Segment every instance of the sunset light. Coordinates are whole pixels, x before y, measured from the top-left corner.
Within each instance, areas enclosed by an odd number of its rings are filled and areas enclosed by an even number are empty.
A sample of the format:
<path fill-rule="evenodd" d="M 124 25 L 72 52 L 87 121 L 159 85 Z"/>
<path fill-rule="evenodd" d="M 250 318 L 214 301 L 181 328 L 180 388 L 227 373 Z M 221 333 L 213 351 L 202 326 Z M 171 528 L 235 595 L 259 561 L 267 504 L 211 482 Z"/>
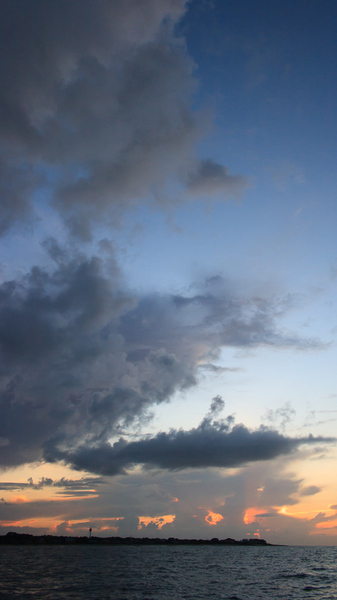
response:
<path fill-rule="evenodd" d="M 223 520 L 223 516 L 221 514 L 215 513 L 210 510 L 208 510 L 208 513 L 206 517 L 205 515 L 205 521 L 210 525 L 215 525 L 221 521 Z"/>
<path fill-rule="evenodd" d="M 157 517 L 142 516 L 138 517 L 139 522 L 138 529 L 139 530 L 143 530 L 141 529 L 145 528 L 150 525 L 155 525 L 159 531 L 161 530 L 163 526 L 174 522 L 174 521 L 176 517 L 175 515 L 168 514 L 170 515 L 155 516 Z"/>
<path fill-rule="evenodd" d="M 141 540 L 218 540 L 220 545 L 273 544 L 282 547 L 337 546 L 337 383 L 337 211 L 336 188 L 337 124 L 337 1 L 328 0 L 0 0 L 0 16 L 0 426 L 0 540 L 14 548 L 18 538 L 53 545 L 49 537 L 82 538 L 82 545 L 110 537 L 136 545 Z M 301 565 L 306 577 L 294 579 L 301 588 L 321 589 Z M 247 598 L 245 589 L 219 593 L 210 589 L 209 596 Z M 165 590 L 151 583 L 144 597 L 167 598 Z M 121 589 L 115 596 L 136 600 Z M 225 559 L 214 560 L 225 573 Z"/>

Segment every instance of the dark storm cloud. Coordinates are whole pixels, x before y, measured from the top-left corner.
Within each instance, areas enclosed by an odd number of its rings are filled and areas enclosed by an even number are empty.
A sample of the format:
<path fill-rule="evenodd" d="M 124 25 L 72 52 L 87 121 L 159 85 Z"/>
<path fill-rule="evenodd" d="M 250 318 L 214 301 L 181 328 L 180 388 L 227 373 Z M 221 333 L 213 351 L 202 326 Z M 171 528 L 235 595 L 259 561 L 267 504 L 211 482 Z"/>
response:
<path fill-rule="evenodd" d="M 51 239 L 45 246 L 56 265 L 53 271 L 35 267 L 20 279 L 3 283 L 0 287 L 0 465 L 12 466 L 41 459 L 44 451 L 51 461 L 63 457 L 62 452 L 84 445 L 97 446 L 104 462 L 105 452 L 111 470 L 111 450 L 107 441 L 113 436 L 119 436 L 125 428 L 143 419 L 151 406 L 170 399 L 176 391 L 190 388 L 198 382 L 198 367 L 215 358 L 224 346 L 247 348 L 263 345 L 306 348 L 317 347 L 317 340 L 303 340 L 277 330 L 278 300 L 238 299 L 218 281 L 209 291 L 209 284 L 205 284 L 203 293 L 192 296 L 151 295 L 137 298 L 127 290 L 117 267 L 110 256 L 107 264 L 95 257 L 89 258 L 79 253 L 67 253 Z M 238 431 L 226 438 L 226 443 L 237 438 Z M 171 436 L 162 439 L 170 449 Z M 188 437 L 184 441 L 202 434 L 201 430 Z M 180 442 L 182 435 L 177 433 L 176 443 Z M 274 442 L 288 443 L 279 437 Z M 224 440 L 220 431 L 219 445 Z M 268 434 L 262 434 L 261 443 Z M 214 416 L 210 413 L 205 422 Z M 159 444 L 159 439 L 150 443 Z"/>
<path fill-rule="evenodd" d="M 147 467 L 174 470 L 194 468 L 220 467 L 229 468 L 241 466 L 251 462 L 271 460 L 279 456 L 290 454 L 303 444 L 329 443 L 334 442 L 336 438 L 313 437 L 291 438 L 263 427 L 253 432 L 243 425 L 232 426 L 233 419 L 214 421 L 222 407 L 222 399 L 218 396 L 213 401 L 209 412 L 198 427 L 188 431 L 180 430 L 172 430 L 168 433 L 162 432 L 151 438 L 147 438 L 134 442 L 128 442 L 122 438 L 112 446 L 108 443 L 94 446 L 80 446 L 73 452 L 56 452 L 55 458 L 63 461 L 76 469 L 89 471 L 104 475 L 114 475 L 125 472 L 125 468 L 140 465 Z M 282 493 L 288 495 L 298 489 L 298 482 L 290 482 L 292 486 L 291 490 L 282 489 Z M 53 456 L 47 452 L 46 458 L 52 460 Z M 268 496 L 268 489 L 263 493 Z M 273 492 L 279 491 L 275 486 Z"/>
<path fill-rule="evenodd" d="M 32 217 L 34 194 L 42 185 L 49 187 L 54 201 L 72 232 L 83 238 L 90 238 L 92 224 L 102 219 L 116 223 L 121 211 L 150 196 L 158 205 L 167 204 L 170 194 L 165 188 L 171 176 L 184 181 L 188 171 L 187 183 L 189 191 L 213 193 L 218 188 L 230 195 L 243 185 L 239 178 L 231 177 L 223 166 L 210 162 L 199 162 L 194 155 L 194 146 L 202 131 L 191 109 L 191 96 L 195 87 L 192 75 L 193 67 L 181 40 L 175 37 L 174 28 L 186 9 L 186 0 L 58 0 L 37 0 L 30 2 L 23 0 L 3 0 L 0 9 L 0 97 L 0 142 L 1 204 L 0 234 L 15 222 Z"/>
<path fill-rule="evenodd" d="M 188 387 L 196 382 L 194 361 L 180 362 L 175 355 L 162 347 L 165 340 L 146 340 L 146 353 L 140 361 L 128 360 L 129 341 L 121 333 L 120 321 L 122 314 L 124 319 L 136 301 L 130 294 L 123 292 L 118 270 L 109 263 L 109 277 L 105 276 L 103 266 L 99 258 L 87 259 L 80 255 L 62 263 L 62 252 L 57 253 L 53 244 L 53 251 L 59 260 L 56 269 L 51 273 L 34 267 L 29 274 L 20 280 L 3 284 L 0 289 L 0 353 L 1 359 L 0 436 L 2 440 L 0 448 L 2 464 L 13 465 L 38 459 L 41 455 L 41 447 L 50 439 L 74 441 L 88 435 L 101 439 L 111 434 L 116 426 L 132 422 L 148 405 L 167 399 L 176 389 Z"/>

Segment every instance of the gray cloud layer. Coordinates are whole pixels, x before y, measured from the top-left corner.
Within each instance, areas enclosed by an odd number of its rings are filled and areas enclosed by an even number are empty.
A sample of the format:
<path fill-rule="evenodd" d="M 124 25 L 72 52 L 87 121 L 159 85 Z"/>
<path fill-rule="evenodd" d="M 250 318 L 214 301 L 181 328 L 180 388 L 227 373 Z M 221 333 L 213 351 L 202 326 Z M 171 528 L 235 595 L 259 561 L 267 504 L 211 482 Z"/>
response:
<path fill-rule="evenodd" d="M 64 477 L 56 481 L 50 478 L 43 477 L 36 483 L 34 483 L 33 479 L 29 477 L 28 482 L 0 482 L 0 490 L 9 491 L 29 489 L 39 490 L 48 487 L 52 487 L 61 488 L 67 491 L 71 491 L 72 493 L 81 492 L 89 493 L 93 487 L 105 482 L 101 477 L 83 477 L 77 480 L 72 480 L 64 478 Z M 64 490 L 61 494 L 65 494 Z"/>
<path fill-rule="evenodd" d="M 194 156 L 194 145 L 202 132 L 191 110 L 191 96 L 195 87 L 192 75 L 193 66 L 185 50 L 183 41 L 174 36 L 174 27 L 187 9 L 185 0 L 76 0 L 38 0 L 30 4 L 24 0 L 3 0 L 0 9 L 0 96 L 0 136 L 1 211 L 0 232 L 4 232 L 13 224 L 32 215 L 34 194 L 39 189 L 48 187 L 55 205 L 62 214 L 72 232 L 85 239 L 90 239 L 92 224 L 103 219 L 115 223 L 124 209 L 150 197 L 160 205 L 169 202 L 169 181 L 171 177 L 185 181 L 190 192 L 223 192 L 224 199 L 245 187 L 245 180 L 229 176 L 224 166 L 211 162 L 199 162 Z"/>
<path fill-rule="evenodd" d="M 227 426 L 212 424 L 206 426 L 202 425 L 189 431 L 173 430 L 168 433 L 159 433 L 155 437 L 128 443 L 122 438 L 112 446 L 108 443 L 97 446 L 79 446 L 75 452 L 63 453 L 53 451 L 50 455 L 47 450 L 46 457 L 50 460 L 57 459 L 62 460 L 76 469 L 88 471 L 104 475 L 116 475 L 124 472 L 124 468 L 136 465 L 144 465 L 148 467 L 175 470 L 194 468 L 221 467 L 229 468 L 241 466 L 247 463 L 273 459 L 279 456 L 289 454 L 295 450 L 302 444 L 310 444 L 335 442 L 334 438 L 315 437 L 293 438 L 287 437 L 275 431 L 262 428 L 252 432 L 242 425 L 235 426 L 231 429 Z"/>
<path fill-rule="evenodd" d="M 110 259 L 107 266 L 99 258 L 88 258 L 80 254 L 68 255 L 52 240 L 45 246 L 56 263 L 54 270 L 46 270 L 36 267 L 20 279 L 0 285 L 0 465 L 9 466 L 39 460 L 46 448 L 50 459 L 60 451 L 73 448 L 84 443 L 93 446 L 107 443 L 111 436 L 118 436 L 123 429 L 143 417 L 150 406 L 170 399 L 176 391 L 189 388 L 197 383 L 199 365 L 209 364 L 218 354 L 221 348 L 227 346 L 252 348 L 260 345 L 307 348 L 318 346 L 316 340 L 304 340 L 284 333 L 275 325 L 283 299 L 237 298 L 217 279 L 200 286 L 197 295 L 151 295 L 138 298 L 127 290 L 117 267 Z"/>

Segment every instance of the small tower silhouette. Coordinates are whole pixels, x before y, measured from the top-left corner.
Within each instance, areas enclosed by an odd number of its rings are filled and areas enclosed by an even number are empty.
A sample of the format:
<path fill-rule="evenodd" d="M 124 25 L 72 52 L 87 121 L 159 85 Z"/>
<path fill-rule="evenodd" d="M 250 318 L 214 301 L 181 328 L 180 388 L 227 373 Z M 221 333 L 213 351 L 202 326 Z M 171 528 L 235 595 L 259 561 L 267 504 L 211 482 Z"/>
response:
<path fill-rule="evenodd" d="M 91 537 L 92 528 L 90 526 L 89 531 L 89 540 Z"/>

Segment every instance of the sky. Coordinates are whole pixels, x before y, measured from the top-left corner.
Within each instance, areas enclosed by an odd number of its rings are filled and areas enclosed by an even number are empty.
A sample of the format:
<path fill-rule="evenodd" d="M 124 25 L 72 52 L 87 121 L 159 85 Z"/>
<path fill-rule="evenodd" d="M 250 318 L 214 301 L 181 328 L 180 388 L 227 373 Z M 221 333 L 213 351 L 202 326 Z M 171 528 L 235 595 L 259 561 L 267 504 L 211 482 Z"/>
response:
<path fill-rule="evenodd" d="M 333 0 L 81 0 L 2 0 L 0 10 L 0 189 L 0 535 L 12 531 L 35 534 L 80 535 L 112 536 L 202 538 L 262 538 L 278 544 L 337 545 L 337 384 L 335 375 L 337 330 L 336 168 L 337 142 L 337 3 Z"/>

